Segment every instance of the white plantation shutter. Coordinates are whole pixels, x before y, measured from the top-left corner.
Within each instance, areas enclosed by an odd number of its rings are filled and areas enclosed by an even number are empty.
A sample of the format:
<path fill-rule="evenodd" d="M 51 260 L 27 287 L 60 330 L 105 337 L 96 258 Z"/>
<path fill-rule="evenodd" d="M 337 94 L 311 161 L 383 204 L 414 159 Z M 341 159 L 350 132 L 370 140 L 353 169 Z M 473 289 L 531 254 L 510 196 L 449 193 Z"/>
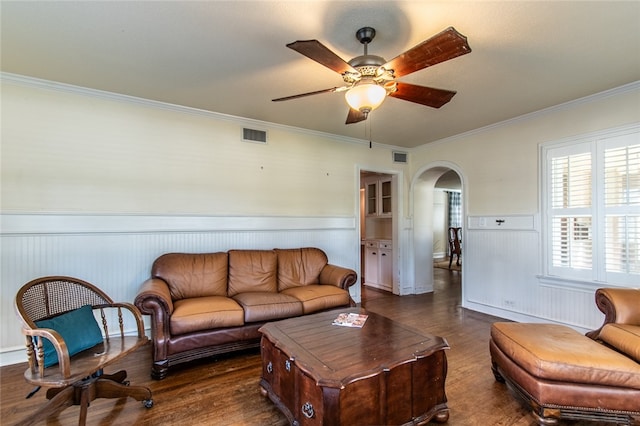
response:
<path fill-rule="evenodd" d="M 604 149 L 604 191 L 605 233 L 605 269 L 607 273 L 640 274 L 640 144 L 632 145 L 626 145 L 624 139 L 611 141 L 608 145 L 623 145 Z"/>
<path fill-rule="evenodd" d="M 552 261 L 554 267 L 566 267 L 584 269 L 591 269 L 592 261 L 592 237 L 591 233 L 592 203 L 592 193 L 591 154 L 588 152 L 576 154 L 562 155 L 551 158 L 551 176 L 552 188 L 551 192 L 552 220 Z"/>
<path fill-rule="evenodd" d="M 592 196 L 591 171 L 592 165 L 590 152 L 559 156 L 551 159 L 552 163 L 552 174 L 551 176 L 553 188 L 552 197 L 552 204 L 553 208 L 590 208 L 592 204 Z"/>
<path fill-rule="evenodd" d="M 595 137 L 577 139 L 573 141 L 543 146 L 543 193 L 545 237 L 545 275 L 564 279 L 621 285 L 637 285 L 640 278 L 640 126 L 636 125 L 617 132 L 611 132 Z"/>

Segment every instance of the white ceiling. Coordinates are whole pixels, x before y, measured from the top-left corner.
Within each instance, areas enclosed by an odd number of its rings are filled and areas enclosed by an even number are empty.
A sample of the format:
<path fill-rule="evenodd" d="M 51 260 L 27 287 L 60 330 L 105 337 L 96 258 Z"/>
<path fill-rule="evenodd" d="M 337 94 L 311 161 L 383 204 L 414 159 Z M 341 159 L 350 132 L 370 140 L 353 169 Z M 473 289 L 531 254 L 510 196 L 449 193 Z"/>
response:
<path fill-rule="evenodd" d="M 409 148 L 640 80 L 640 1 L 392 1 L 104 1 L 1 1 L 1 67 L 2 71 L 223 113 L 320 131 Z M 388 60 L 450 26 L 468 37 L 471 53 L 403 77 L 400 81 L 458 91 L 450 103 L 438 109 L 390 98 L 364 122 L 345 126 L 347 107 L 342 93 L 328 93 L 275 104 L 270 99 L 338 86 L 344 83 L 338 74 L 284 46 L 295 40 L 317 39 L 347 61 L 363 53 L 362 46 L 355 38 L 356 29 L 371 25 L 378 32 L 368 51 Z"/>

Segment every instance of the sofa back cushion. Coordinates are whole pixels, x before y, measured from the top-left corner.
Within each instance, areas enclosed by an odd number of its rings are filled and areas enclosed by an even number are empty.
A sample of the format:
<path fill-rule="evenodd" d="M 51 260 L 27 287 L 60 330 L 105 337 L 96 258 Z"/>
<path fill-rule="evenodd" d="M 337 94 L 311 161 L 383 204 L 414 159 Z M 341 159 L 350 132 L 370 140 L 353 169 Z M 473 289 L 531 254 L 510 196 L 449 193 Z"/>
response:
<path fill-rule="evenodd" d="M 184 253 L 171 253 L 160 256 L 153 264 L 151 274 L 153 278 L 159 278 L 167 282 L 173 300 L 179 300 L 189 298 L 207 296 L 227 296 L 228 254 L 223 252 L 217 253 L 196 254 Z"/>
<path fill-rule="evenodd" d="M 317 248 L 299 248 L 297 249 L 275 249 L 278 259 L 278 273 L 277 277 L 278 287 L 278 292 L 292 287 L 297 287 L 312 284 L 318 284 L 320 273 L 328 262 L 328 258 L 324 252 Z"/>
<path fill-rule="evenodd" d="M 231 250 L 228 252 L 229 260 L 229 279 L 227 296 L 232 297 L 239 293 L 252 292 L 277 292 L 276 274 L 277 270 L 277 259 L 275 251 L 271 250 Z"/>
<path fill-rule="evenodd" d="M 632 358 L 637 362 L 640 363 L 640 325 L 633 325 L 623 324 L 609 323 L 604 325 L 600 331 L 598 338 L 610 345 L 620 352 L 625 354 Z"/>

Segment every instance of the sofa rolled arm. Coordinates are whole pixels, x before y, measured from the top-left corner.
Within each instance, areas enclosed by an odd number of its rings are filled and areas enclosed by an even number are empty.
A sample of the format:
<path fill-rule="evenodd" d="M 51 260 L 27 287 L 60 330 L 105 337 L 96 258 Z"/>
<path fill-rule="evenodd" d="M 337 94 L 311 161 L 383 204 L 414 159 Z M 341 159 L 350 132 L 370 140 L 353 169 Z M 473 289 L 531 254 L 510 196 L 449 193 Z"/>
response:
<path fill-rule="evenodd" d="M 160 380 L 167 375 L 168 367 L 168 343 L 171 337 L 170 330 L 170 317 L 174 309 L 169 288 L 165 281 L 157 278 L 152 278 L 143 283 L 134 301 L 135 306 L 139 309 L 142 314 L 146 314 L 151 316 L 151 330 L 153 346 L 153 362 L 151 374 L 152 378 Z"/>
<path fill-rule="evenodd" d="M 160 309 L 170 316 L 173 311 L 173 304 L 169 288 L 167 284 L 164 280 L 157 278 L 153 278 L 145 281 L 142 285 L 134 301 L 135 306 L 139 309 L 142 314 L 154 315 L 156 310 Z"/>
<path fill-rule="evenodd" d="M 327 284 L 336 286 L 346 290 L 351 286 L 357 282 L 357 275 L 354 270 L 330 264 L 325 265 L 320 274 L 319 278 L 320 284 Z"/>
<path fill-rule="evenodd" d="M 587 333 L 587 336 L 593 339 L 597 339 L 603 326 L 610 323 L 634 325 L 640 325 L 640 289 L 620 288 L 599 288 L 595 294 L 595 301 L 599 310 L 605 314 L 604 323 L 599 329 Z"/>

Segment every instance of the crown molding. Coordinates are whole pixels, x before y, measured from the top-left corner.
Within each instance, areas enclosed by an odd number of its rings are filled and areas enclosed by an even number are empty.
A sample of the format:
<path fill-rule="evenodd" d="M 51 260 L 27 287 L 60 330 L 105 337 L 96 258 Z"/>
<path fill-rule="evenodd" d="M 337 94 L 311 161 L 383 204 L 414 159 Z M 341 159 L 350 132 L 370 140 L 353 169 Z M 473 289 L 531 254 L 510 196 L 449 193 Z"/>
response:
<path fill-rule="evenodd" d="M 455 135 L 419 146 L 412 149 L 415 152 L 431 147 L 436 144 L 448 143 L 471 136 L 481 134 L 497 128 L 504 127 L 520 122 L 532 120 L 551 113 L 566 110 L 574 107 L 578 105 L 585 104 L 611 97 L 640 90 L 640 80 L 628 84 L 573 100 L 560 104 L 495 123 L 466 132 Z"/>
<path fill-rule="evenodd" d="M 0 72 L 0 82 L 22 86 L 66 93 L 137 105 L 155 109 L 166 110 L 178 113 L 211 118 L 217 120 L 237 123 L 242 126 L 258 126 L 327 139 L 361 145 L 370 145 L 370 140 L 354 138 L 318 131 L 253 119 L 184 106 L 127 95 L 58 82 L 5 72 Z M 392 149 L 399 149 L 400 147 L 382 144 L 373 142 L 372 144 L 378 147 Z"/>
<path fill-rule="evenodd" d="M 185 114 L 208 117 L 213 119 L 237 123 L 243 126 L 259 126 L 338 141 L 361 145 L 372 145 L 377 147 L 389 149 L 400 149 L 410 153 L 419 151 L 435 144 L 446 143 L 482 133 L 519 122 L 530 120 L 552 112 L 563 110 L 582 104 L 629 92 L 640 90 L 640 80 L 615 88 L 516 117 L 415 147 L 409 148 L 377 143 L 366 140 L 269 122 L 189 107 L 95 89 L 5 72 L 0 72 L 0 82 L 67 93 L 138 105 Z"/>

